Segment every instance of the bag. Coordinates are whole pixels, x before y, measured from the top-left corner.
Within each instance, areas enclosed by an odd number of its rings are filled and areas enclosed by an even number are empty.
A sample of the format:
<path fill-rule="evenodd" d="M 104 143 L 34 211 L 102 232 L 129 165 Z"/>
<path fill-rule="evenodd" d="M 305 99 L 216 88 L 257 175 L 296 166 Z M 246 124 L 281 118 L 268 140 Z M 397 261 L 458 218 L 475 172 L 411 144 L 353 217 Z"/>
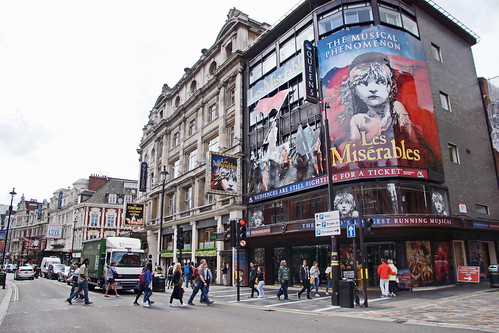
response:
<path fill-rule="evenodd" d="M 198 274 L 198 267 L 196 267 L 193 272 L 192 277 L 193 279 L 197 278 Z"/>
<path fill-rule="evenodd" d="M 138 284 L 141 285 L 145 285 L 146 281 L 145 274 L 145 272 L 142 272 L 139 276 L 139 280 Z"/>
<path fill-rule="evenodd" d="M 258 284 L 259 282 L 258 278 L 256 279 L 255 280 L 255 284 Z"/>
<path fill-rule="evenodd" d="M 315 282 L 315 278 L 314 277 L 310 277 L 310 284 L 314 284 Z"/>

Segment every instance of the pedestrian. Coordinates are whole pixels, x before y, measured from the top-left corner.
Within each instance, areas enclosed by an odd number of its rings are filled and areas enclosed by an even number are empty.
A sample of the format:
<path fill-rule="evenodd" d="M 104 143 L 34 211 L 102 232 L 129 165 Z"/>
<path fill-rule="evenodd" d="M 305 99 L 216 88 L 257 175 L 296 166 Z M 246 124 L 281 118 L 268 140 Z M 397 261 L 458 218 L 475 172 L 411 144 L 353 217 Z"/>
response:
<path fill-rule="evenodd" d="M 116 268 L 116 262 L 112 261 L 109 268 L 109 274 L 108 285 L 107 285 L 104 297 L 110 297 L 108 294 L 109 288 L 112 286 L 114 289 L 116 297 L 120 297 L 120 296 L 117 291 L 117 284 L 115 278 L 117 273 Z"/>
<path fill-rule="evenodd" d="M 258 294 L 258 290 L 255 287 L 255 282 L 257 274 L 256 272 L 256 268 L 253 262 L 250 263 L 249 280 L 249 288 L 251 288 L 251 294 L 249 297 L 253 298 L 254 296 L 254 294 L 255 290 Z"/>
<path fill-rule="evenodd" d="M 141 296 L 145 291 L 145 282 L 146 284 L 145 276 L 146 266 L 142 269 L 142 273 L 139 276 L 139 280 L 136 286 L 137 292 L 137 294 L 135 300 L 133 304 L 136 305 L 140 305 L 138 302 L 138 301 Z M 154 304 L 154 301 L 148 299 L 148 304 L 150 305 Z"/>
<path fill-rule="evenodd" d="M 152 265 L 151 263 L 147 263 L 146 268 L 144 274 L 145 283 L 144 286 L 144 290 L 143 307 L 150 307 L 149 301 L 150 297 L 153 293 L 152 288 Z"/>
<path fill-rule="evenodd" d="M 316 261 L 314 261 L 312 266 L 310 269 L 310 275 L 314 282 L 313 285 L 315 289 L 315 297 L 320 297 L 319 293 L 320 277 L 320 271 L 318 267 L 318 262 Z M 309 280 L 312 281 L 312 279 Z"/>
<path fill-rule="evenodd" d="M 229 268 L 228 267 L 228 263 L 225 263 L 222 269 L 222 284 L 225 286 L 229 285 L 228 284 L 228 272 Z"/>
<path fill-rule="evenodd" d="M 69 295 L 72 295 L 74 291 L 78 288 L 78 279 L 80 267 L 80 264 L 78 263 L 74 263 L 73 266 L 74 270 L 70 280 L 72 284 L 71 290 Z"/>
<path fill-rule="evenodd" d="M 206 285 L 206 289 L 205 287 L 206 293 L 204 294 L 202 293 L 200 297 L 200 302 L 206 302 L 205 294 L 207 295 L 209 292 L 209 288 L 211 281 L 212 283 L 213 277 L 212 272 L 208 266 L 207 265 L 205 270 L 204 270 Z"/>
<path fill-rule="evenodd" d="M 310 271 L 307 262 L 307 260 L 303 260 L 303 264 L 300 268 L 300 274 L 299 272 L 300 280 L 301 284 L 302 282 L 302 289 L 297 293 L 297 297 L 300 299 L 301 298 L 301 294 L 305 291 L 307 292 L 307 299 L 311 299 L 310 294 L 311 287 L 310 278 Z"/>
<path fill-rule="evenodd" d="M 167 283 L 166 281 L 167 289 L 173 288 L 172 287 L 173 269 L 175 262 L 174 262 L 168 267 L 167 272 Z"/>
<path fill-rule="evenodd" d="M 383 257 L 381 260 L 381 264 L 379 265 L 377 269 L 377 273 L 380 277 L 380 281 L 381 297 L 388 297 L 389 291 L 389 278 L 390 274 L 395 274 L 388 265 L 385 259 Z"/>
<path fill-rule="evenodd" d="M 188 304 L 192 306 L 196 305 L 192 302 L 199 290 L 200 292 L 205 294 L 206 305 L 210 305 L 214 303 L 214 302 L 209 300 L 209 299 L 206 293 L 206 282 L 204 276 L 205 276 L 204 269 L 205 271 L 207 265 L 205 259 L 201 259 L 199 266 L 195 269 L 197 269 L 197 273 L 195 279 L 195 286 L 193 291 L 189 299 Z"/>
<path fill-rule="evenodd" d="M 389 296 L 394 297 L 396 296 L 397 286 L 397 272 L 398 272 L 397 268 L 394 264 L 393 260 L 392 259 L 388 259 L 388 265 L 391 269 L 394 274 L 390 274 L 389 277 Z"/>
<path fill-rule="evenodd" d="M 182 268 L 180 263 L 176 263 L 173 269 L 172 285 L 173 283 L 173 291 L 170 298 L 170 305 L 171 307 L 175 306 L 173 303 L 173 299 L 177 299 L 179 300 L 182 307 L 186 306 L 183 302 L 183 298 L 184 290 L 182 287 Z"/>
<path fill-rule="evenodd" d="M 88 297 L 88 265 L 90 264 L 90 260 L 87 258 L 85 258 L 82 265 L 80 266 L 80 270 L 78 276 L 78 287 L 76 291 L 72 294 L 66 300 L 71 306 L 72 304 L 72 299 L 73 299 L 83 290 L 84 294 L 85 304 L 90 304 L 94 303 L 90 301 Z"/>
<path fill-rule="evenodd" d="M 265 294 L 263 289 L 264 283 L 264 277 L 263 272 L 260 265 L 259 267 L 258 265 L 256 272 L 256 279 L 258 294 L 259 292 L 258 298 L 265 298 Z"/>
<path fill-rule="evenodd" d="M 103 274 L 104 282 L 103 287 L 106 288 L 107 288 L 109 281 L 109 267 L 106 263 L 103 268 Z"/>
<path fill-rule="evenodd" d="M 184 278 L 185 276 L 186 288 L 190 287 L 189 286 L 189 281 L 192 285 L 192 277 L 193 269 L 190 263 L 188 262 L 187 261 L 185 265 L 183 268 Z"/>
<path fill-rule="evenodd" d="M 286 260 L 282 260 L 278 271 L 278 280 L 280 281 L 281 285 L 279 289 L 277 295 L 277 297 L 280 301 L 280 296 L 284 294 L 284 300 L 289 300 L 288 296 L 289 274 L 289 267 L 288 269 Z"/>
<path fill-rule="evenodd" d="M 332 282 L 333 278 L 332 267 L 332 261 L 328 267 L 327 267 L 325 271 L 326 277 L 326 290 L 325 294 L 328 295 L 330 295 L 328 291 L 330 287 L 332 290 Z"/>

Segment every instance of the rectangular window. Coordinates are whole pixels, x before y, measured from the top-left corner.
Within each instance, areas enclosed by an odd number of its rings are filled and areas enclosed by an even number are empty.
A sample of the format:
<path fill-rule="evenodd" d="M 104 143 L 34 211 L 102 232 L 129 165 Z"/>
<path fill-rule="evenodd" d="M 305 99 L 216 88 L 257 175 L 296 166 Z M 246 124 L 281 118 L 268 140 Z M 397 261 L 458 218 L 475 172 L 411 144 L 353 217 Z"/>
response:
<path fill-rule="evenodd" d="M 115 226 L 115 216 L 107 216 L 107 218 L 106 227 L 110 227 L 111 228 Z"/>
<path fill-rule="evenodd" d="M 180 160 L 176 160 L 173 164 L 172 169 L 173 178 L 177 178 L 179 176 L 180 172 Z"/>
<path fill-rule="evenodd" d="M 475 206 L 476 212 L 481 214 L 490 215 L 489 208 L 488 206 L 484 205 L 476 204 Z"/>
<path fill-rule="evenodd" d="M 126 194 L 125 197 L 125 203 L 129 203 L 132 202 L 132 195 Z"/>
<path fill-rule="evenodd" d="M 192 150 L 188 155 L 188 171 L 195 169 L 197 165 L 197 150 Z"/>
<path fill-rule="evenodd" d="M 380 16 L 380 20 L 385 23 L 392 25 L 399 26 L 397 27 L 402 27 L 401 14 L 395 9 L 387 6 L 381 5 L 379 7 Z"/>
<path fill-rule="evenodd" d="M 449 97 L 446 93 L 442 92 L 440 92 L 440 95 L 441 107 L 445 110 L 451 111 L 451 109 Z"/>
<path fill-rule="evenodd" d="M 281 63 L 288 59 L 290 57 L 295 54 L 296 50 L 295 43 L 295 39 L 291 38 L 283 44 L 280 47 L 279 54 L 280 52 L 280 61 Z"/>
<path fill-rule="evenodd" d="M 97 214 L 91 214 L 90 226 L 93 227 L 97 227 L 98 225 L 99 215 Z"/>
<path fill-rule="evenodd" d="M 173 138 L 172 145 L 173 147 L 177 147 L 179 144 L 179 132 L 177 132 L 173 134 Z"/>
<path fill-rule="evenodd" d="M 438 45 L 431 43 L 431 49 L 432 57 L 436 60 L 440 62 L 442 62 L 442 59 L 440 47 Z"/>
<path fill-rule="evenodd" d="M 450 156 L 450 160 L 455 163 L 458 164 L 460 163 L 458 147 L 455 145 L 449 143 L 448 146 Z"/>
<path fill-rule="evenodd" d="M 219 137 L 217 136 L 208 141 L 207 145 L 207 149 L 208 151 L 217 152 L 219 151 Z"/>
<path fill-rule="evenodd" d="M 169 215 L 171 215 L 175 214 L 176 211 L 175 206 L 175 193 L 174 193 L 169 196 L 169 212 L 168 210 Z"/>
<path fill-rule="evenodd" d="M 210 106 L 208 110 L 208 120 L 209 122 L 214 121 L 217 117 L 217 109 L 216 104 L 214 104 Z"/>
<path fill-rule="evenodd" d="M 235 103 L 235 90 L 233 87 L 231 90 L 230 88 L 229 95 L 229 106 L 234 105 Z"/>
<path fill-rule="evenodd" d="M 192 208 L 192 187 L 187 187 L 189 188 L 185 188 L 184 197 L 184 210 L 187 210 Z"/>
<path fill-rule="evenodd" d="M 258 64 L 250 69 L 250 84 L 252 84 L 258 80 L 262 77 L 262 66 L 260 62 L 259 64 Z"/>
<path fill-rule="evenodd" d="M 298 52 L 302 49 L 304 40 L 305 41 L 306 40 L 313 42 L 315 38 L 314 37 L 313 26 L 311 25 L 299 32 L 296 38 L 296 48 Z M 282 63 L 282 58 L 281 61 Z"/>
<path fill-rule="evenodd" d="M 418 27 L 416 21 L 411 17 L 403 13 L 402 14 L 402 20 L 404 29 L 409 32 L 418 37 L 419 37 Z"/>
<path fill-rule="evenodd" d="M 336 29 L 342 26 L 343 26 L 343 13 L 341 9 L 337 9 L 322 16 L 319 20 L 319 34 L 322 35 L 328 32 Z"/>
<path fill-rule="evenodd" d="M 189 136 L 191 136 L 196 133 L 196 120 L 194 119 L 189 122 Z"/>
<path fill-rule="evenodd" d="M 234 146 L 235 142 L 235 126 L 233 125 L 232 124 L 229 128 L 229 147 L 230 147 Z"/>
<path fill-rule="evenodd" d="M 368 22 L 373 20 L 372 11 L 370 5 L 366 3 L 364 4 L 348 5 L 344 10 L 345 20 L 345 24 L 349 25 L 352 24 L 356 24 L 364 22 Z"/>
<path fill-rule="evenodd" d="M 115 194 L 109 194 L 108 197 L 108 203 L 113 204 L 115 204 L 117 201 L 117 195 Z"/>
<path fill-rule="evenodd" d="M 89 235 L 89 239 L 96 239 L 97 237 L 97 235 Z"/>
<path fill-rule="evenodd" d="M 269 72 L 276 68 L 276 54 L 277 53 L 273 52 L 271 54 L 267 56 L 263 62 L 263 66 L 262 71 L 263 69 L 263 75 L 264 75 Z"/>

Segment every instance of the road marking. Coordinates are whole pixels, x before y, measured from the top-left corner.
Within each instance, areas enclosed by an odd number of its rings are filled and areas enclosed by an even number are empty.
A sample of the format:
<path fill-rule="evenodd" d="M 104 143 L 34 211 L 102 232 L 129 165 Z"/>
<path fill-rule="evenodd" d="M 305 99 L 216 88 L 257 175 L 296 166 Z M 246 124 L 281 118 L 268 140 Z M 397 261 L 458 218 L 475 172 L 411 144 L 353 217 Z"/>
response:
<path fill-rule="evenodd" d="M 273 307 L 276 307 L 288 305 L 301 303 L 310 301 L 308 300 L 299 300 L 301 301 L 296 301 L 290 302 L 292 301 L 286 302 L 285 302 L 274 304 L 263 306 L 267 308 Z"/>
<path fill-rule="evenodd" d="M 339 310 L 340 308 L 340 306 L 331 306 L 329 307 L 320 309 L 312 310 L 312 312 L 322 312 L 332 310 Z"/>

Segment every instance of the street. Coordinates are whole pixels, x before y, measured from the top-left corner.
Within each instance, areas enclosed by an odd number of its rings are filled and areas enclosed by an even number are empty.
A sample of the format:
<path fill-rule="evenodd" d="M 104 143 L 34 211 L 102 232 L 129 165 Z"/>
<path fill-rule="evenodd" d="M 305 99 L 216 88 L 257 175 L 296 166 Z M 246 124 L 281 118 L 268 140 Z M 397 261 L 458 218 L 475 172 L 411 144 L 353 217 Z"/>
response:
<path fill-rule="evenodd" d="M 8 310 L 0 326 L 0 332 L 143 332 L 147 331 L 190 332 L 196 331 L 211 332 L 267 332 L 270 328 L 274 332 L 367 332 L 465 332 L 476 331 L 497 332 L 499 328 L 499 317 L 497 308 L 499 293 L 489 290 L 473 290 L 459 296 L 452 296 L 452 287 L 439 292 L 441 297 L 434 292 L 402 294 L 396 299 L 372 299 L 369 308 L 353 309 L 332 307 L 329 297 L 318 297 L 311 300 L 298 299 L 291 290 L 290 301 L 279 301 L 275 296 L 275 289 L 267 289 L 266 299 L 248 298 L 248 288 L 241 288 L 241 301 L 236 303 L 236 288 L 219 286 L 211 287 L 210 298 L 216 302 L 209 307 L 199 302 L 199 296 L 194 300 L 195 306 L 180 307 L 178 300 L 174 300 L 175 307 L 168 307 L 170 291 L 154 293 L 151 299 L 156 303 L 149 308 L 132 305 L 135 296 L 134 292 L 123 291 L 120 298 L 104 298 L 99 289 L 90 293 L 91 306 L 75 300 L 71 306 L 63 300 L 69 295 L 70 287 L 63 283 L 42 278 L 31 281 L 14 281 L 9 273 L 9 287 L 12 291 Z M 489 316 L 488 322 L 479 322 L 483 316 Z M 186 304 L 190 291 L 190 287 L 183 299 Z M 475 313 L 483 313 L 482 317 Z"/>

